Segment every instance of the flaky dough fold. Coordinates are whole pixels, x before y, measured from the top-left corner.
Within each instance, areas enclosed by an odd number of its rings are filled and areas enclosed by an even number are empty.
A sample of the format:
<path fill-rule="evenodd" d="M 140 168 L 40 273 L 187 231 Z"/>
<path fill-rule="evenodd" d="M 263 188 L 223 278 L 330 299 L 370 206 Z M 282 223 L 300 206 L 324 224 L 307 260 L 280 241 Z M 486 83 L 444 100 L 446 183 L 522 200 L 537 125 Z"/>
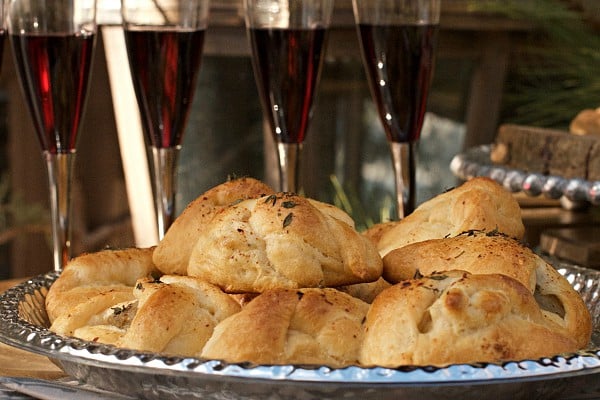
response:
<path fill-rule="evenodd" d="M 326 204 L 289 193 L 280 193 L 253 199 L 245 200 L 222 210 L 199 232 L 188 266 L 188 274 L 203 279 L 221 287 L 228 292 L 262 292 L 268 289 L 341 286 L 355 283 L 376 281 L 381 275 L 382 260 L 372 243 L 354 229 L 352 220 L 341 210 Z"/>

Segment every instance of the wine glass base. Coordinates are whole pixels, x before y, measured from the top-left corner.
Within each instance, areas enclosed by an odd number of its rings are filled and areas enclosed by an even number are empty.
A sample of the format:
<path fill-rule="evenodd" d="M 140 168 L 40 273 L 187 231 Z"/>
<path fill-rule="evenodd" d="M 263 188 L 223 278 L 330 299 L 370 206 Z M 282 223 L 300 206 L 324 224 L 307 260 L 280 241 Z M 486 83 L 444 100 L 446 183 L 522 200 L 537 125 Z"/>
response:
<path fill-rule="evenodd" d="M 155 198 L 155 204 L 157 217 L 159 240 L 163 240 L 162 239 L 175 218 L 175 207 L 177 182 L 176 181 L 179 156 L 181 147 L 177 147 L 161 148 L 151 147 L 152 155 Z"/>
<path fill-rule="evenodd" d="M 50 202 L 51 214 L 54 270 L 59 273 L 65 267 L 71 256 L 71 193 L 72 175 L 75 158 L 75 152 L 65 153 L 57 153 L 44 152 L 44 157 L 46 162 L 48 177 Z"/>
<path fill-rule="evenodd" d="M 395 178 L 397 209 L 397 215 L 398 219 L 403 219 L 414 211 L 416 202 L 415 189 L 415 142 L 390 142 L 390 147 L 392 159 Z"/>
<path fill-rule="evenodd" d="M 279 164 L 279 175 L 280 179 L 279 184 L 280 191 L 287 192 L 298 193 L 299 189 L 299 167 L 302 149 L 302 143 L 281 143 L 277 143 L 277 148 Z"/>

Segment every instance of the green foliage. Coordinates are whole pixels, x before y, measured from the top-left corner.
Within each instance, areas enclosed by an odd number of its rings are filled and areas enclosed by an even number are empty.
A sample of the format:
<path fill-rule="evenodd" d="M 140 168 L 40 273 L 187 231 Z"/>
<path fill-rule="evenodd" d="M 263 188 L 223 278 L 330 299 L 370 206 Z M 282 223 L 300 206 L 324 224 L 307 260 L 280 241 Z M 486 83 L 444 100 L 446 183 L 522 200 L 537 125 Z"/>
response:
<path fill-rule="evenodd" d="M 374 210 L 373 207 L 369 208 L 365 208 L 364 204 L 360 196 L 354 188 L 343 185 L 335 175 L 330 175 L 333 191 L 333 198 L 332 203 L 339 208 L 345 211 L 354 220 L 357 231 L 363 231 L 371 227 L 376 223 L 381 222 L 386 222 L 392 220 L 392 211 L 394 207 L 391 196 L 385 197 L 378 210 Z"/>
<path fill-rule="evenodd" d="M 600 107 L 600 35 L 594 29 L 592 23 L 585 18 L 582 10 L 571 2 L 556 0 L 516 0 L 488 1 L 474 0 L 469 4 L 472 11 L 497 13 L 507 17 L 528 22 L 532 28 L 525 41 L 516 45 L 504 95 L 502 121 L 545 127 L 567 128 L 569 123 L 580 110 Z"/>
<path fill-rule="evenodd" d="M 373 222 L 364 208 L 360 200 L 360 196 L 353 190 L 344 186 L 335 175 L 331 175 L 330 178 L 334 192 L 333 199 L 333 204 L 344 211 L 349 215 L 350 215 L 357 225 L 357 230 L 362 230 L 367 228 L 373 224 Z"/>

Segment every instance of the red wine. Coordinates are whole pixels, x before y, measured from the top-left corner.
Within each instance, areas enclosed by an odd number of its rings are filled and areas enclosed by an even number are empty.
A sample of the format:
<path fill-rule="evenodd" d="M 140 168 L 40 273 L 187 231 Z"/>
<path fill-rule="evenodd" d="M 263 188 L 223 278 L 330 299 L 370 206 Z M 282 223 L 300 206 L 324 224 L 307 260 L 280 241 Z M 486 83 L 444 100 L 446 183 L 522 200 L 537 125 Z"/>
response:
<path fill-rule="evenodd" d="M 31 34 L 23 35 L 11 34 L 11 41 L 17 69 L 25 96 L 31 112 L 42 150 L 52 153 L 67 153 L 74 152 L 86 97 L 95 38 L 94 33 L 76 34 L 36 35 Z"/>
<path fill-rule="evenodd" d="M 177 147 L 181 144 L 196 86 L 197 75 L 199 71 L 204 40 L 204 30 L 183 31 L 165 30 L 135 30 L 125 29 L 125 35 L 134 87 L 140 108 L 144 130 L 150 145 L 157 148 Z"/>
<path fill-rule="evenodd" d="M 372 93 L 389 142 L 412 142 L 418 140 L 422 127 L 434 64 L 434 56 L 438 29 L 438 25 L 378 25 L 360 24 L 359 29 L 366 70 Z"/>
<path fill-rule="evenodd" d="M 325 28 L 309 29 L 262 29 L 251 28 L 249 32 L 251 44 L 255 56 L 253 60 L 258 89 L 265 113 L 277 141 L 285 143 L 303 143 L 311 114 L 313 100 L 322 65 L 326 39 L 326 32 Z"/>

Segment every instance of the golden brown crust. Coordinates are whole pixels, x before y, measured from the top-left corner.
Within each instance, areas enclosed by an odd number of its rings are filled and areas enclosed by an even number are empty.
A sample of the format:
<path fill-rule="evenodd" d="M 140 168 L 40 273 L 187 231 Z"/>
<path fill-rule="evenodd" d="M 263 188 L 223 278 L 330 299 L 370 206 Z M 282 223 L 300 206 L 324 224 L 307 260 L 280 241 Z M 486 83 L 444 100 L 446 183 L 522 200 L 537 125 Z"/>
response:
<path fill-rule="evenodd" d="M 231 293 L 261 292 L 272 289 L 347 285 L 355 283 L 375 281 L 381 276 L 382 262 L 373 244 L 351 226 L 349 217 L 340 210 L 334 210 L 331 206 L 286 192 L 254 199 L 245 200 L 220 211 L 199 235 L 190 259 L 188 274 L 208 281 Z"/>
<path fill-rule="evenodd" d="M 203 357 L 221 359 L 231 362 L 250 362 L 264 364 L 311 364 L 335 366 L 357 365 L 360 346 L 363 334 L 362 323 L 369 306 L 360 300 L 333 289 L 302 289 L 300 290 L 277 290 L 265 292 L 254 299 L 239 313 L 227 319 L 217 326 L 213 335 L 206 345 L 202 353 Z"/>
<path fill-rule="evenodd" d="M 116 342 L 116 346 L 140 350 L 157 352 L 176 355 L 199 355 L 206 342 L 212 334 L 215 326 L 224 319 L 240 311 L 240 305 L 232 298 L 215 286 L 192 277 L 174 276 L 163 276 L 159 282 L 152 282 L 148 280 L 140 280 L 136 286 L 134 293 L 138 301 L 137 312 L 125 334 Z"/>
<path fill-rule="evenodd" d="M 82 300 L 115 290 L 120 290 L 128 287 L 132 288 L 138 279 L 158 273 L 152 261 L 153 248 L 140 249 L 136 248 L 129 248 L 120 250 L 105 250 L 94 253 L 84 254 L 73 259 L 67 264 L 58 279 L 53 283 L 46 297 L 46 308 L 51 323 L 59 315 L 64 314 Z"/>
<path fill-rule="evenodd" d="M 571 122 L 569 128 L 570 133 L 578 135 L 591 135 L 600 136 L 600 107 L 595 109 L 587 109 L 583 110 L 577 114 L 575 118 Z"/>
<path fill-rule="evenodd" d="M 59 314 L 54 320 L 50 328 L 51 331 L 61 335 L 79 337 L 89 340 L 96 341 L 100 341 L 104 343 L 114 343 L 103 340 L 94 333 L 87 332 L 81 337 L 82 331 L 78 331 L 87 326 L 111 326 L 119 329 L 122 335 L 125 332 L 122 330 L 123 324 L 119 318 L 130 314 L 126 313 L 116 312 L 116 310 L 121 310 L 135 308 L 135 298 L 131 287 L 127 287 L 111 289 L 91 296 L 80 296 L 79 302 L 69 308 L 68 312 Z"/>
<path fill-rule="evenodd" d="M 368 238 L 377 246 L 383 235 L 389 230 L 394 227 L 397 221 L 386 221 L 388 222 L 383 222 L 375 224 L 362 233 Z"/>
<path fill-rule="evenodd" d="M 384 256 L 392 250 L 408 244 L 431 239 L 439 239 L 447 237 L 452 237 L 471 230 L 480 230 L 486 232 L 496 231 L 521 240 L 525 232 L 521 216 L 520 206 L 511 194 L 493 180 L 486 178 L 478 177 L 470 180 L 458 187 L 435 197 L 421 204 L 414 212 L 403 219 L 394 223 L 381 237 L 378 243 L 379 253 Z"/>
<path fill-rule="evenodd" d="M 532 294 L 519 282 L 507 276 L 498 274 L 472 274 L 462 271 L 448 271 L 443 274 L 400 283 L 381 293 L 373 303 L 367 315 L 365 338 L 361 352 L 361 363 L 368 365 L 396 366 L 401 365 L 440 365 L 471 362 L 495 362 L 507 360 L 533 359 L 578 350 L 581 346 L 558 325 L 544 317 Z"/>
<path fill-rule="evenodd" d="M 192 249 L 196 243 L 196 239 L 199 234 L 218 211 L 236 201 L 274 193 L 269 186 L 253 178 L 240 178 L 225 182 L 207 191 L 189 204 L 173 223 L 155 250 L 153 261 L 164 274 L 171 274 L 186 275 L 187 267 Z"/>
<path fill-rule="evenodd" d="M 517 279 L 533 293 L 536 283 L 536 268 L 539 262 L 543 262 L 533 251 L 514 239 L 505 236 L 473 231 L 451 238 L 429 240 L 410 244 L 391 251 L 383 258 L 384 264 L 383 277 L 392 283 L 414 278 L 419 275 L 426 276 L 438 272 L 453 270 L 463 270 L 468 272 L 481 274 L 498 273 Z"/>
<path fill-rule="evenodd" d="M 545 318 L 562 328 L 570 338 L 574 340 L 578 349 L 583 348 L 588 345 L 591 337 L 592 329 L 592 323 L 591 316 L 582 298 L 562 275 L 553 267 L 546 262 L 538 263 L 536 270 L 536 288 L 534 295 L 540 307 Z"/>
<path fill-rule="evenodd" d="M 67 312 L 58 316 L 50 328 L 55 333 L 113 345 L 136 350 L 183 356 L 197 356 L 219 322 L 239 311 L 241 307 L 235 299 L 221 291 L 218 287 L 191 277 L 164 275 L 159 282 L 149 278 L 139 279 L 135 286 L 112 290 L 87 299 L 83 298 Z"/>
<path fill-rule="evenodd" d="M 379 278 L 377 281 L 350 285 L 337 287 L 337 289 L 370 304 L 382 291 L 386 289 L 392 285 L 383 278 Z"/>
<path fill-rule="evenodd" d="M 543 315 L 565 330 L 565 334 L 574 339 L 579 347 L 587 346 L 591 333 L 591 318 L 585 304 L 579 295 L 567 281 L 550 265 L 539 256 L 519 242 L 506 236 L 484 234 L 480 232 L 473 232 L 453 238 L 431 240 L 408 245 L 390 252 L 384 259 L 384 277 L 393 284 L 419 276 L 426 276 L 452 270 L 461 270 L 474 274 L 502 274 L 517 280 L 533 294 L 540 305 Z"/>

